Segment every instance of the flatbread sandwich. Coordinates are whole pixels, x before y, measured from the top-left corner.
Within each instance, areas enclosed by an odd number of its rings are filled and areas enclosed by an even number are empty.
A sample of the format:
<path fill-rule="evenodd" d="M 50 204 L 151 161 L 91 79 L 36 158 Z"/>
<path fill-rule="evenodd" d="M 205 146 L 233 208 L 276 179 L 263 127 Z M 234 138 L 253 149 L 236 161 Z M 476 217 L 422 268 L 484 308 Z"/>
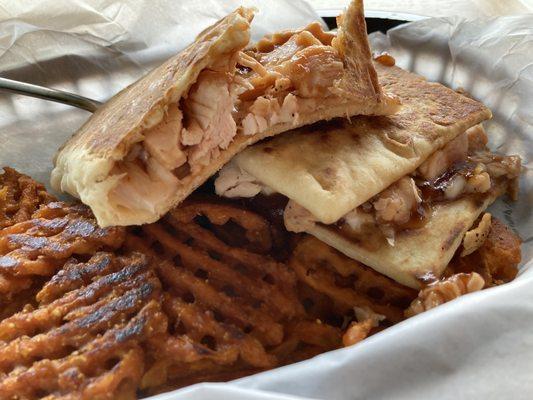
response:
<path fill-rule="evenodd" d="M 289 199 L 284 214 L 285 225 L 289 231 L 310 233 L 338 250 L 407 286 L 417 288 L 426 280 L 438 279 L 463 241 L 464 236 L 485 209 L 501 194 L 516 191 L 516 181 L 520 171 L 520 158 L 516 156 L 502 156 L 491 153 L 486 146 L 487 136 L 479 123 L 491 117 L 490 111 L 483 104 L 436 83 L 430 83 L 421 77 L 398 68 L 377 63 L 378 76 L 385 90 L 399 97 L 403 108 L 396 115 L 379 117 L 355 117 L 348 121 L 339 121 L 302 128 L 295 132 L 256 145 L 241 153 L 221 171 L 215 183 L 217 194 L 228 197 L 252 197 L 262 193 L 280 193 Z M 464 252 L 473 252 L 490 227 L 490 217 L 483 218 L 477 241 L 470 239 Z"/>
<path fill-rule="evenodd" d="M 369 115 L 391 114 L 399 108 L 399 102 L 382 91 L 372 64 L 366 33 L 362 1 L 354 0 L 339 21 L 338 35 L 325 32 L 318 22 L 301 29 L 276 33 L 265 37 L 253 46 L 249 46 L 250 28 L 254 10 L 242 7 L 199 34 L 193 44 L 116 95 L 97 111 L 62 148 L 57 155 L 51 181 L 54 189 L 70 193 L 91 207 L 100 225 L 132 225 L 153 222 L 181 201 L 245 147 L 263 138 L 318 121 L 360 114 Z"/>

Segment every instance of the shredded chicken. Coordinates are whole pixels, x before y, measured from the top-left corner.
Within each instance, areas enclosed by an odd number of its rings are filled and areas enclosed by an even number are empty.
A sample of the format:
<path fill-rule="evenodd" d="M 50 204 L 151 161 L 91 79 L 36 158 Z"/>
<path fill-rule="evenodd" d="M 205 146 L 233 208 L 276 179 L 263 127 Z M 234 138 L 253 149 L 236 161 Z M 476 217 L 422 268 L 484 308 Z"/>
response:
<path fill-rule="evenodd" d="M 375 224 L 375 220 L 373 214 L 368 212 L 365 212 L 362 207 L 357 207 L 343 217 L 344 222 L 347 224 L 354 233 L 361 233 L 365 232 L 367 226 Z"/>
<path fill-rule="evenodd" d="M 286 32 L 265 38 L 257 44 L 257 52 L 253 53 L 255 57 L 243 52 L 239 54 L 239 64 L 250 69 L 239 76 L 248 82 L 247 88 L 239 97 L 241 101 L 251 103 L 242 117 L 242 129 L 244 135 L 251 135 L 265 130 L 277 123 L 298 123 L 300 113 L 314 110 L 317 104 L 316 99 L 327 97 L 333 94 L 330 90 L 343 75 L 344 65 L 336 50 L 331 46 L 331 37 L 326 34 L 318 24 L 312 24 L 300 32 Z"/>
<path fill-rule="evenodd" d="M 466 294 L 481 290 L 485 286 L 485 281 L 477 272 L 463 273 L 456 274 L 448 278 L 443 279 L 430 284 L 419 292 L 418 298 L 413 301 L 410 306 L 405 312 L 406 317 L 410 317 L 416 315 L 433 308 Z"/>
<path fill-rule="evenodd" d="M 468 231 L 463 239 L 463 250 L 460 255 L 462 257 L 466 256 L 472 253 L 481 247 L 490 233 L 491 223 L 491 214 L 485 213 L 482 218 L 477 227 L 474 228 Z"/>
<path fill-rule="evenodd" d="M 183 115 L 176 104 L 171 104 L 168 108 L 166 116 L 161 123 L 145 132 L 144 136 L 144 147 L 148 154 L 156 159 L 167 169 L 172 170 L 180 166 L 186 162 L 187 158 L 179 141 L 179 134 L 182 129 L 182 123 Z"/>
<path fill-rule="evenodd" d="M 444 195 L 447 200 L 453 200 L 459 197 L 463 193 L 466 186 L 466 180 L 463 175 L 457 174 L 449 181 L 444 190 Z"/>
<path fill-rule="evenodd" d="M 195 145 L 190 149 L 189 162 L 193 166 L 197 161 L 202 165 L 209 164 L 211 152 L 215 149 L 224 149 L 228 147 L 237 132 L 237 127 L 232 115 L 235 100 L 232 96 L 227 77 L 223 73 L 208 71 L 203 71 L 194 87 L 185 101 L 184 106 L 191 118 L 190 125 L 185 128 L 182 135 L 182 143 L 186 145 Z"/>
<path fill-rule="evenodd" d="M 263 193 L 267 195 L 274 193 L 271 189 L 261 184 L 251 175 L 232 162 L 229 162 L 219 173 L 215 181 L 215 191 L 217 195 L 230 198 L 250 198 L 255 196 L 260 193 Z"/>
<path fill-rule="evenodd" d="M 168 199 L 175 191 L 178 183 L 178 179 L 154 157 L 150 157 L 144 165 L 137 161 L 118 163 L 113 170 L 113 175 L 119 179 L 119 183 L 109 192 L 109 201 L 121 206 L 131 209 L 137 209 L 153 211 L 154 205 L 160 201 Z"/>
<path fill-rule="evenodd" d="M 507 156 L 497 156 L 492 153 L 488 153 L 486 154 L 479 154 L 473 157 L 473 160 L 484 163 L 487 171 L 493 178 L 505 177 L 510 179 L 517 178 L 521 171 L 521 161 L 520 157 L 515 155 Z"/>
<path fill-rule="evenodd" d="M 466 159 L 468 150 L 468 136 L 466 132 L 461 134 L 447 144 L 441 149 L 432 154 L 418 169 L 418 171 L 423 178 L 430 180 L 438 177 L 452 166 L 456 162 Z"/>
<path fill-rule="evenodd" d="M 327 96 L 329 88 L 334 87 L 334 82 L 341 78 L 344 66 L 338 55 L 333 48 L 319 45 L 313 45 L 302 50 L 296 54 L 289 60 L 278 66 L 276 70 L 290 79 L 297 91 L 298 96 L 305 98 Z"/>
<path fill-rule="evenodd" d="M 444 195 L 447 200 L 454 200 L 466 193 L 487 193 L 491 188 L 491 177 L 488 172 L 484 171 L 485 167 L 483 164 L 478 164 L 472 175 L 469 177 L 459 174 L 454 175 L 446 184 L 444 188 Z"/>
<path fill-rule="evenodd" d="M 484 164 L 477 164 L 473 172 L 473 174 L 466 182 L 466 186 L 465 188 L 467 193 L 471 193 L 475 192 L 480 193 L 484 193 L 490 190 L 491 186 L 491 179 L 489 174 L 485 170 L 486 168 Z"/>
<path fill-rule="evenodd" d="M 476 125 L 450 142 L 446 146 L 429 157 L 417 170 L 417 174 L 427 180 L 429 184 L 443 191 L 445 199 L 454 200 L 466 193 L 486 193 L 492 188 L 494 179 L 504 177 L 511 180 L 509 190 L 513 196 L 513 188 L 516 192 L 517 185 L 515 181 L 521 170 L 521 161 L 519 156 L 502 156 L 491 152 L 487 147 L 488 138 L 482 126 Z"/>
<path fill-rule="evenodd" d="M 422 201 L 419 191 L 415 184 L 414 180 L 410 177 L 404 177 L 376 196 L 373 205 L 376 212 L 376 220 L 383 222 L 391 222 L 397 224 L 403 224 L 409 221 L 412 213 Z"/>
<path fill-rule="evenodd" d="M 315 224 L 317 220 L 309 211 L 292 200 L 289 200 L 286 207 L 284 211 L 284 220 L 285 226 L 288 231 L 297 232 L 304 232 L 312 228 Z"/>

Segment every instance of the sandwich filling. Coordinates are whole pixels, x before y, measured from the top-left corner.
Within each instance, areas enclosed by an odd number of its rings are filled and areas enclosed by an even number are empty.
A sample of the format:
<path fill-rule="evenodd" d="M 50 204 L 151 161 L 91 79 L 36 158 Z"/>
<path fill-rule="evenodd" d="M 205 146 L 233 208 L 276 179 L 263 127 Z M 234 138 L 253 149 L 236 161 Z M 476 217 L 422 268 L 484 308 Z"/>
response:
<path fill-rule="evenodd" d="M 521 169 L 520 158 L 516 156 L 503 156 L 492 153 L 487 147 L 487 136 L 480 124 L 461 134 L 434 153 L 412 173 L 402 178 L 369 200 L 346 214 L 334 224 L 324 225 L 306 209 L 293 200 L 289 200 L 283 214 L 286 228 L 290 231 L 297 232 L 309 231 L 318 223 L 348 238 L 378 245 L 385 239 L 393 247 L 395 236 L 398 232 L 423 226 L 431 218 L 433 206 L 467 197 L 482 200 L 491 193 L 505 187 L 512 197 L 516 197 L 517 181 Z M 271 189 L 263 185 L 250 175 L 231 162 L 221 172 L 215 183 L 217 194 L 227 197 L 252 197 L 260 193 L 272 193 Z M 377 240 L 369 240 L 370 236 Z"/>
<path fill-rule="evenodd" d="M 487 148 L 487 137 L 481 125 L 476 125 L 457 137 L 432 155 L 413 173 L 401 179 L 362 205 L 351 211 L 335 224 L 328 227 L 351 239 L 374 237 L 386 239 L 390 246 L 394 246 L 395 237 L 398 232 L 423 226 L 431 216 L 435 206 L 468 197 L 481 202 L 488 196 L 505 188 L 512 198 L 517 198 L 517 180 L 521 170 L 520 157 L 497 155 Z M 285 214 L 285 223 L 288 228 L 295 231 L 301 231 L 300 220 L 291 213 L 288 205 Z M 365 243 L 378 242 L 365 240 Z"/>
<path fill-rule="evenodd" d="M 141 132 L 125 158 L 115 164 L 111 172 L 109 200 L 115 207 L 153 212 L 156 204 L 172 197 L 180 182 L 208 165 L 239 136 L 250 136 L 262 133 L 279 124 L 298 125 L 300 117 L 343 102 L 338 96 L 350 96 L 342 89 L 341 82 L 346 69 L 334 34 L 324 32 L 318 21 L 299 31 L 287 31 L 268 36 L 259 41 L 254 48 L 236 52 L 222 62 L 201 71 L 196 81 L 179 101 L 168 104 L 159 122 L 146 127 Z"/>

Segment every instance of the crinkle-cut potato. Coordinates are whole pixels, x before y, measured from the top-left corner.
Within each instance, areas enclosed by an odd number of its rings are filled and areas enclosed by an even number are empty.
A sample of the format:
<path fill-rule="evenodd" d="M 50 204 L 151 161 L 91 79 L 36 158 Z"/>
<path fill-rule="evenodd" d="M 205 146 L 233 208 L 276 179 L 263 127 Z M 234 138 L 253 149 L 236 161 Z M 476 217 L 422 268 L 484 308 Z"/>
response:
<path fill-rule="evenodd" d="M 268 35 L 254 46 L 248 47 L 253 10 L 241 7 L 201 33 L 189 47 L 116 95 L 97 111 L 63 147 L 57 154 L 51 180 L 54 188 L 71 194 L 90 206 L 101 226 L 118 225 L 133 225 L 153 222 L 184 199 L 242 149 L 258 140 L 316 121 L 359 114 L 372 115 L 391 114 L 399 108 L 399 102 L 382 91 L 373 66 L 366 34 L 362 1 L 354 0 L 339 21 L 339 31 L 336 36 L 323 30 L 318 22 L 304 28 Z"/>
<path fill-rule="evenodd" d="M 35 212 L 41 205 L 46 204 L 55 200 L 53 196 L 46 192 L 44 185 L 23 174 L 9 167 L 4 167 L 3 172 L 0 176 L 0 229 L 30 219 L 33 212 Z"/>
<path fill-rule="evenodd" d="M 8 304 L 0 302 L 0 399 L 133 399 L 172 390 L 197 382 L 229 380 L 305 359 L 345 345 L 355 345 L 366 337 L 408 317 L 407 308 L 420 312 L 480 287 L 481 282 L 490 287 L 514 279 L 520 259 L 520 239 L 500 221 L 493 219 L 488 236 L 477 250 L 462 258 L 459 250 L 440 280 L 418 293 L 348 257 L 312 236 L 280 232 L 281 222 L 258 211 L 257 205 L 222 200 L 203 193 L 198 193 L 154 224 L 128 228 L 98 228 L 87 206 L 53 202 L 43 205 L 29 219 L 0 230 L 1 265 L 4 273 L 12 273 L 11 278 L 24 277 L 32 284 L 28 290 L 14 291 Z M 279 259 L 272 258 L 284 249 L 287 253 Z M 469 276 L 478 276 L 476 280 L 460 281 Z"/>

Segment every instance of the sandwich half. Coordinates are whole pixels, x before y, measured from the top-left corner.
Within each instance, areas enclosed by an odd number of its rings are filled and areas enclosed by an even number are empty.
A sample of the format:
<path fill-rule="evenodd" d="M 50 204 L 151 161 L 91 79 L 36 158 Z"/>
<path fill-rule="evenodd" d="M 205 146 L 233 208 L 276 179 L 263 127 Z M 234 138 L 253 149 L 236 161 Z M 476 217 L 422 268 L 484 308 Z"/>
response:
<path fill-rule="evenodd" d="M 319 124 L 253 146 L 240 154 L 222 170 L 215 182 L 217 194 L 229 197 L 250 197 L 277 192 L 289 199 L 284 211 L 284 223 L 289 231 L 310 233 L 345 254 L 410 287 L 419 287 L 422 281 L 439 277 L 461 244 L 466 233 L 491 202 L 505 191 L 515 192 L 521 161 L 518 156 L 501 156 L 491 153 L 486 146 L 487 137 L 479 123 L 492 116 L 490 111 L 480 103 L 443 86 L 398 68 L 376 64 L 380 81 L 386 90 L 399 97 L 402 102 L 402 110 L 395 115 L 383 117 L 355 117 L 348 121 L 342 120 Z"/>
<path fill-rule="evenodd" d="M 189 47 L 117 94 L 96 112 L 58 152 L 51 180 L 54 188 L 71 194 L 90 206 L 100 225 L 133 225 L 153 222 L 181 201 L 245 147 L 263 138 L 321 120 L 358 114 L 387 115 L 399 110 L 398 100 L 383 93 L 371 60 L 361 0 L 354 0 L 339 21 L 340 30 L 336 36 L 323 30 L 318 22 L 299 30 L 279 32 L 265 37 L 253 46 L 248 48 L 253 9 L 240 8 L 201 33 Z"/>

